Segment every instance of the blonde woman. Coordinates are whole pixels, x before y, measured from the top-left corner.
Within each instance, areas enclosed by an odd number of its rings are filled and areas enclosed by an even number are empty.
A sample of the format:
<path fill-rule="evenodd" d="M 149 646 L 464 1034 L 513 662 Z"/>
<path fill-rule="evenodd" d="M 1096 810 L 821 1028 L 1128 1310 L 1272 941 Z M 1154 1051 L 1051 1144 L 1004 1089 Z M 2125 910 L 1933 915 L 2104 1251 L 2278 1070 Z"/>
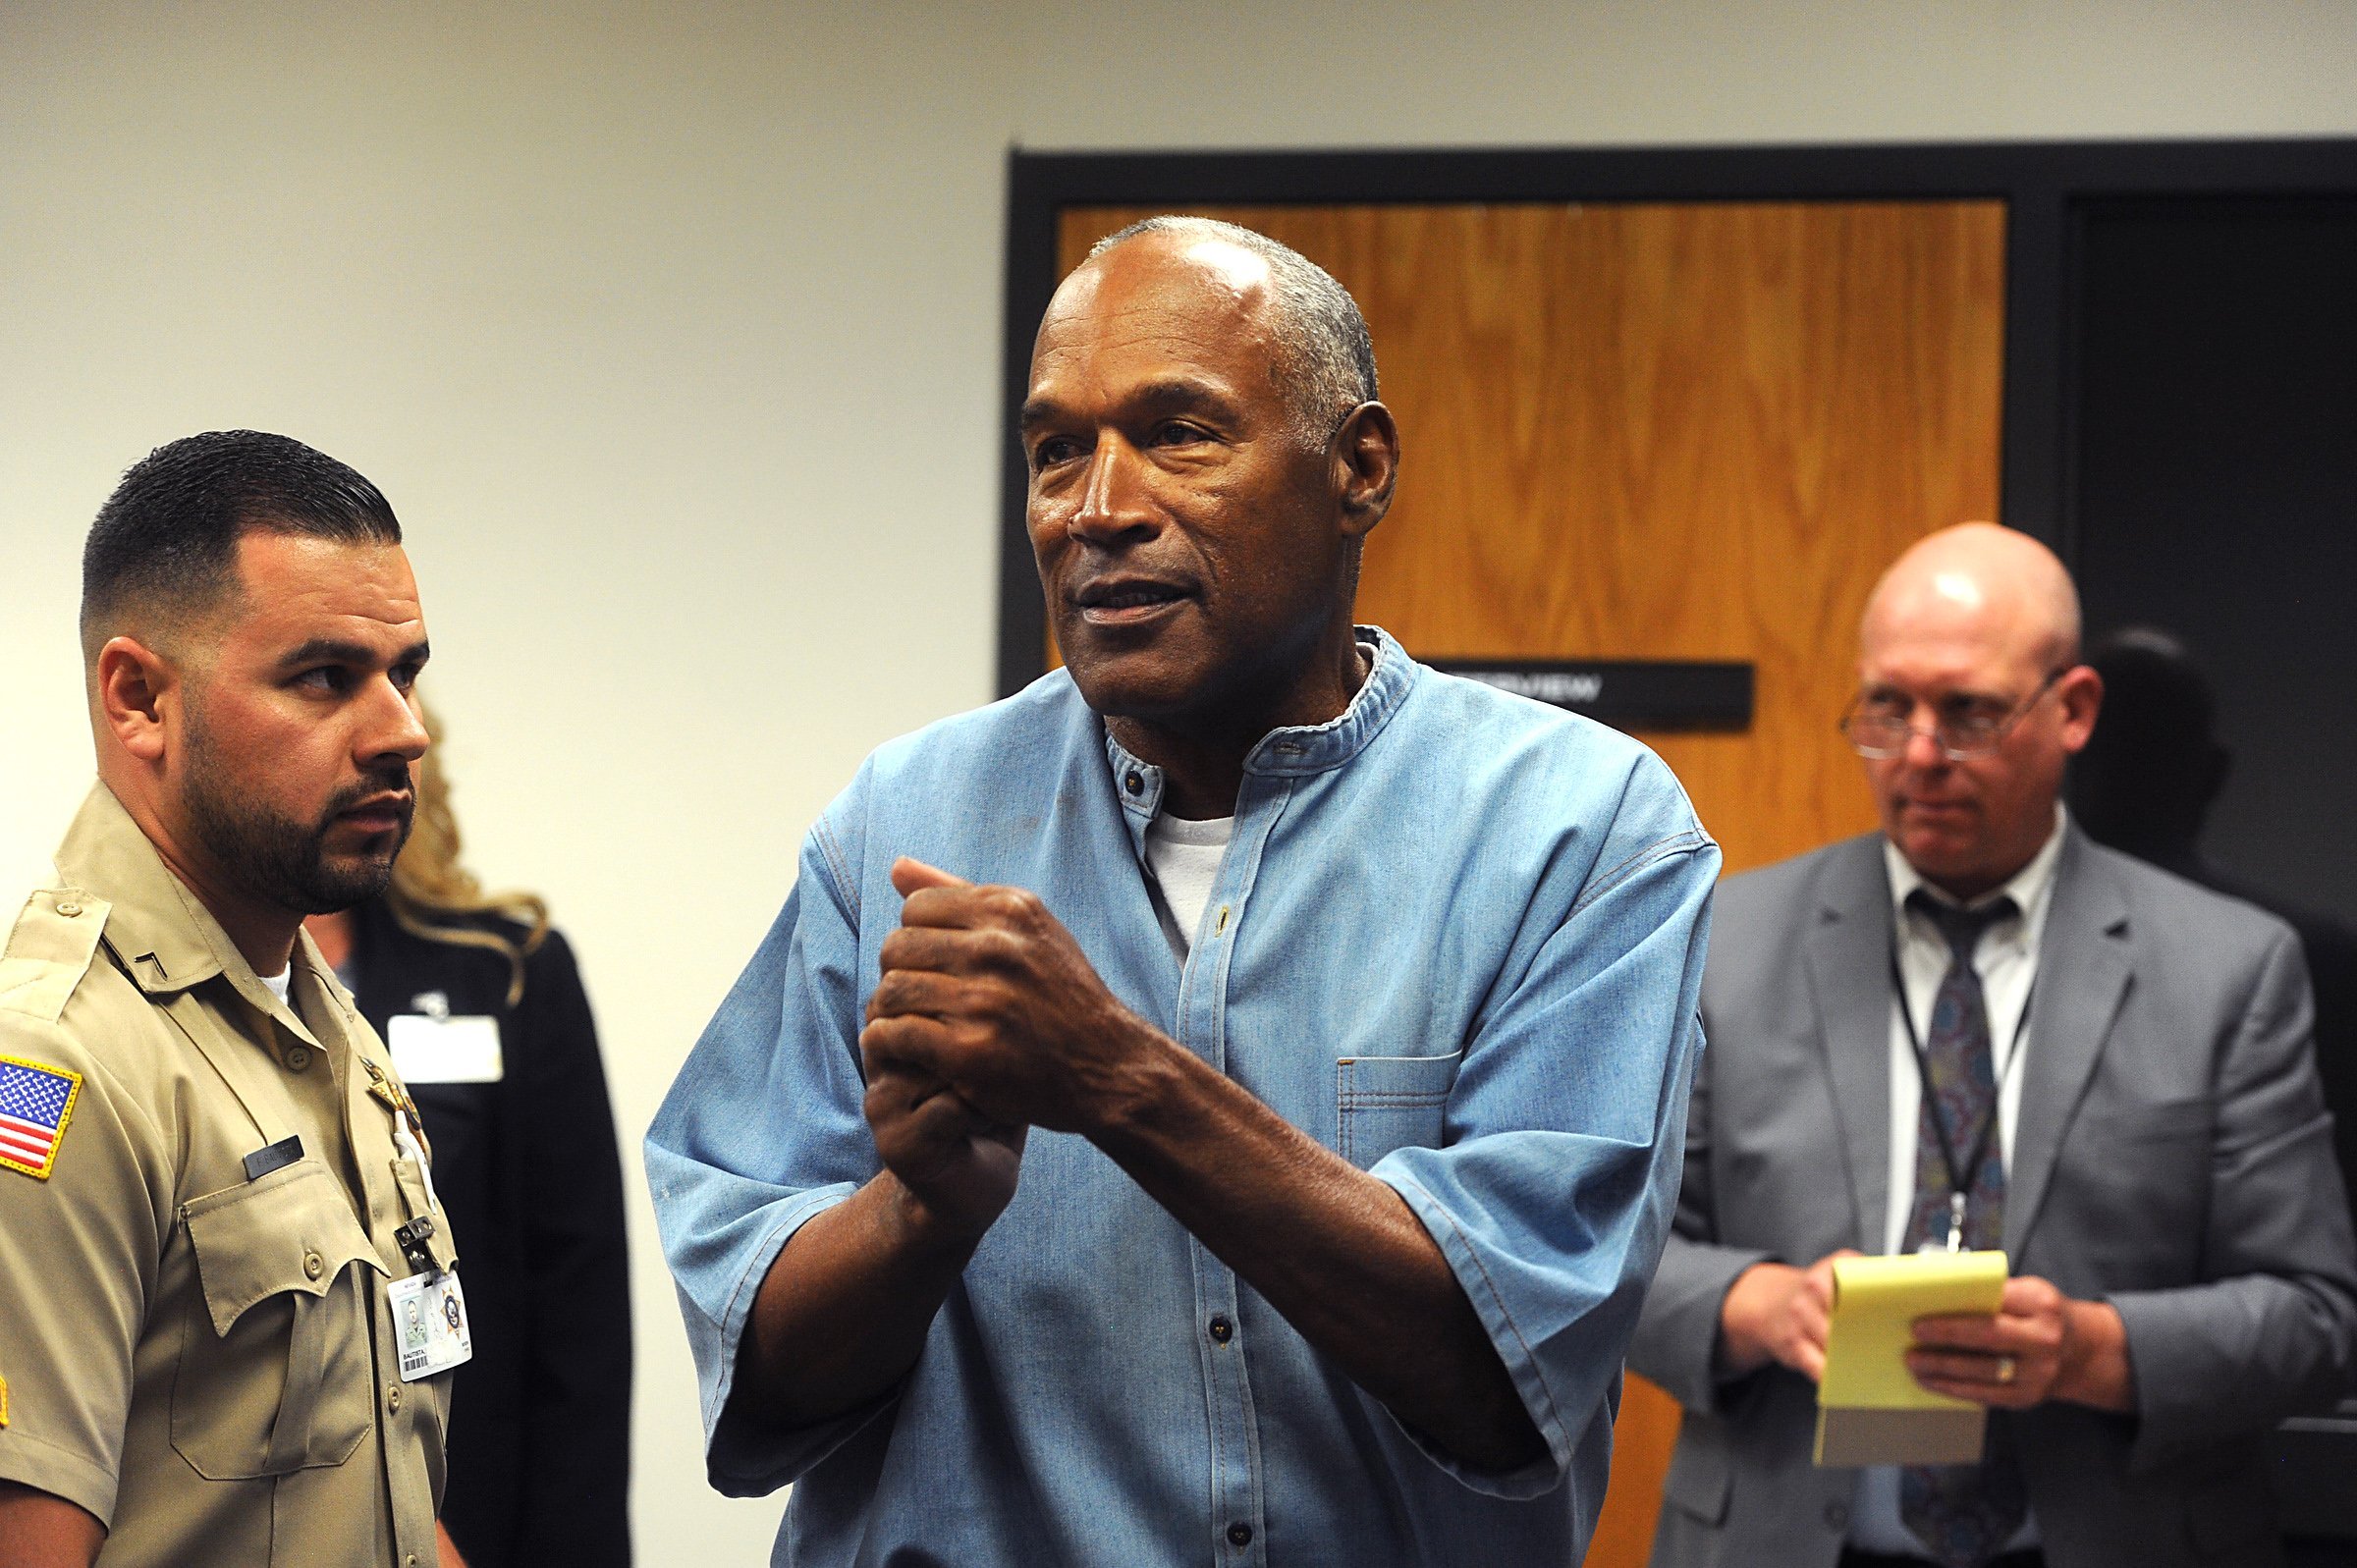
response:
<path fill-rule="evenodd" d="M 311 917 L 305 926 L 388 1045 L 422 1112 L 437 1187 L 457 1237 L 473 1334 L 473 1360 L 457 1371 L 443 1521 L 471 1568 L 621 1568 L 630 1561 L 627 1499 L 630 1334 L 621 1177 L 613 1118 L 589 1008 L 570 949 L 537 895 L 487 892 L 460 861 L 460 837 L 435 747 L 421 762 L 414 826 L 385 895 L 340 914 Z"/>

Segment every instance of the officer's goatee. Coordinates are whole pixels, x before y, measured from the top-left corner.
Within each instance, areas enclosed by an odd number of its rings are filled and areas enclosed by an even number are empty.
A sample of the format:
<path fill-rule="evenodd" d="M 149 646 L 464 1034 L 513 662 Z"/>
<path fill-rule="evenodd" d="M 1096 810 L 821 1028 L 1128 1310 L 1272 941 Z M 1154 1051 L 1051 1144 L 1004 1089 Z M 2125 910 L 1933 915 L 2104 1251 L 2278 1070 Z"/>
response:
<path fill-rule="evenodd" d="M 215 861 L 252 896 L 305 915 L 341 911 L 379 895 L 390 883 L 394 862 L 413 824 L 413 786 L 406 764 L 381 768 L 335 792 L 314 820 L 306 823 L 272 810 L 231 777 L 201 722 L 192 712 L 183 803 L 193 830 Z M 397 828 L 361 854 L 330 858 L 326 841 L 337 818 L 367 798 L 399 791 Z"/>

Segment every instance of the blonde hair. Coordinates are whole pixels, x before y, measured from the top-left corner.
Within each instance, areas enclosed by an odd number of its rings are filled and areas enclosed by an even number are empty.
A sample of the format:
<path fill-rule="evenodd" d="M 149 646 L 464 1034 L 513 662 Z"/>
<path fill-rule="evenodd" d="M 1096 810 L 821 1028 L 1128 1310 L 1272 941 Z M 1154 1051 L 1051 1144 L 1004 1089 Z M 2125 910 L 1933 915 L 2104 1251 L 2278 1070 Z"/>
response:
<path fill-rule="evenodd" d="M 433 742 L 420 763 L 417 796 L 411 835 L 398 858 L 383 899 L 398 925 L 423 940 L 498 952 L 512 968 L 506 1005 L 515 1006 L 523 995 L 527 958 L 546 941 L 550 928 L 547 904 L 539 895 L 521 891 L 485 892 L 479 880 L 461 863 L 462 838 L 450 802 L 450 790 L 439 762 L 443 726 L 420 698 L 419 714 Z M 465 922 L 467 916 L 499 915 L 529 928 L 521 941 Z"/>

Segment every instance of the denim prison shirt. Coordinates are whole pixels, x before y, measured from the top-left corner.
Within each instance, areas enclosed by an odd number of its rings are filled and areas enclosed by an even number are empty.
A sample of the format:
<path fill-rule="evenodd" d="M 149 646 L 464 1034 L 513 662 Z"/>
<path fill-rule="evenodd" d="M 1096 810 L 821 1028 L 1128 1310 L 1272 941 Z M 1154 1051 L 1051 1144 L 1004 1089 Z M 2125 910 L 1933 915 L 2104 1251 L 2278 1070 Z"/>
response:
<path fill-rule="evenodd" d="M 684 1067 L 646 1138 L 649 1180 L 699 1373 L 711 1483 L 744 1496 L 795 1483 L 772 1562 L 840 1565 L 1570 1565 L 1584 1551 L 1605 1488 L 1621 1362 L 1677 1196 L 1710 893 L 1720 858 L 1669 770 L 1642 745 L 1587 721 L 1420 666 L 1368 627 L 1375 667 L 1340 719 L 1270 733 L 1248 755 L 1231 842 L 1184 965 L 1173 955 L 1144 879 L 1143 835 L 1162 801 L 1163 776 L 1122 750 L 1062 671 L 1008 699 L 881 747 L 808 834 L 794 894 Z M 767 1271 L 797 1227 L 877 1174 L 856 1038 L 901 903 L 887 873 L 906 853 L 976 882 L 1030 888 L 1069 930 L 1114 996 L 1305 1131 L 1395 1188 L 1441 1247 L 1545 1441 L 1546 1456 L 1514 1474 L 1470 1471 L 1405 1430 L 1085 1138 L 1032 1129 L 1014 1201 L 983 1239 L 901 1385 L 862 1410 L 801 1429 L 776 1429 L 727 1409 L 745 1319 Z"/>

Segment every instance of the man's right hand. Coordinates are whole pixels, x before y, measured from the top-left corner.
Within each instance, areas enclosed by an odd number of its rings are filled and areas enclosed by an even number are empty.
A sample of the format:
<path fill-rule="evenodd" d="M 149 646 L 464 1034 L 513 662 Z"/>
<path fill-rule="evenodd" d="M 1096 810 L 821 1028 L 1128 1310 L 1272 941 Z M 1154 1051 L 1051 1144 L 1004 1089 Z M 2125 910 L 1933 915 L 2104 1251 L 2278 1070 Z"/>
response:
<path fill-rule="evenodd" d="M 938 1079 L 874 1052 L 862 1053 L 869 1080 L 863 1108 L 881 1160 L 917 1207 L 912 1217 L 919 1226 L 938 1225 L 953 1235 L 977 1239 L 1014 1199 L 1026 1128 L 999 1125 L 981 1116 L 957 1092 Z"/>
<path fill-rule="evenodd" d="M 1814 1381 L 1822 1379 L 1833 1294 L 1833 1265 L 1839 1258 L 1859 1256 L 1853 1249 L 1841 1249 L 1803 1269 L 1770 1261 L 1754 1265 L 1736 1277 L 1723 1301 L 1720 1318 L 1720 1341 L 1723 1366 L 1729 1376 L 1744 1376 L 1774 1362 L 1788 1367 Z"/>

